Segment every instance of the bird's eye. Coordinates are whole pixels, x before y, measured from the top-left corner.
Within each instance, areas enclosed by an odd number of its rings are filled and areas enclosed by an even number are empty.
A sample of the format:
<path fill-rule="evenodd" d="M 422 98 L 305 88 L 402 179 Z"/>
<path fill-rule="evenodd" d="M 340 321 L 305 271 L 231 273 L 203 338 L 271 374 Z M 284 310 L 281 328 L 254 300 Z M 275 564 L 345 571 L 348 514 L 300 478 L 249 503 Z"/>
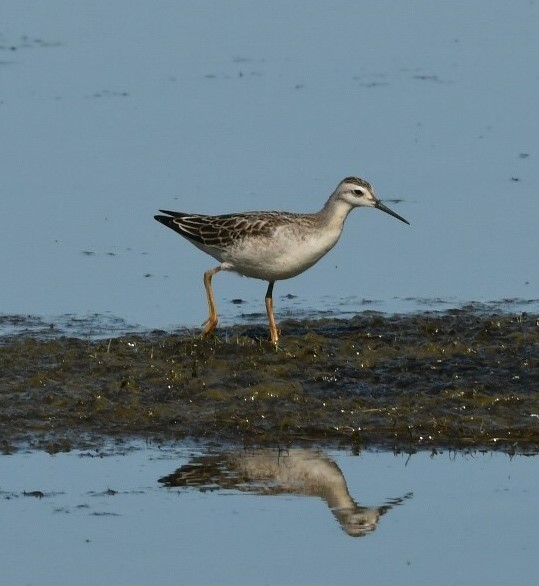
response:
<path fill-rule="evenodd" d="M 353 190 L 353 193 L 358 196 L 362 196 L 364 195 L 363 191 L 359 190 Z"/>

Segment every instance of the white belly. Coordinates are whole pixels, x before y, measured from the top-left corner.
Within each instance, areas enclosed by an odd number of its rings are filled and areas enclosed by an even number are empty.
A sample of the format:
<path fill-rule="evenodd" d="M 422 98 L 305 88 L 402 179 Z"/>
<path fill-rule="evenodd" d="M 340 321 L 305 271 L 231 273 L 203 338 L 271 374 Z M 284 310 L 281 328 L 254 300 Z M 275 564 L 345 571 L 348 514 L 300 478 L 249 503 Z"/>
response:
<path fill-rule="evenodd" d="M 271 237 L 242 241 L 225 253 L 221 254 L 219 260 L 226 264 L 223 268 L 237 272 L 245 276 L 270 281 L 287 279 L 295 276 L 312 266 L 337 243 L 341 230 L 327 230 L 311 232 L 305 235 L 292 230 L 287 226 L 277 228 Z"/>

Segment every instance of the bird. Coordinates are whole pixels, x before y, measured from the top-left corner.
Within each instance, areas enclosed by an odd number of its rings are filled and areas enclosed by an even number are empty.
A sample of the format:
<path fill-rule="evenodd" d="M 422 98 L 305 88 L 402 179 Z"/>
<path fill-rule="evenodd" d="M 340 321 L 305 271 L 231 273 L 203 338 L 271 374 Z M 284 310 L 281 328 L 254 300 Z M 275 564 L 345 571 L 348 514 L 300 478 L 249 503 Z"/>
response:
<path fill-rule="evenodd" d="M 215 274 L 223 270 L 268 282 L 265 300 L 271 342 L 276 346 L 280 336 L 275 320 L 273 308 L 273 290 L 275 282 L 295 277 L 311 267 L 333 248 L 341 236 L 347 215 L 356 207 L 372 207 L 382 211 L 407 224 L 407 220 L 389 208 L 378 199 L 371 184 L 362 178 L 350 176 L 340 181 L 336 188 L 320 211 L 313 213 L 296 213 L 276 211 L 255 211 L 217 215 L 208 215 L 159 210 L 163 215 L 154 215 L 155 220 L 172 229 L 197 247 L 217 260 L 220 264 L 204 273 L 204 283 L 210 316 L 203 324 L 203 337 L 213 333 L 219 323 L 212 286 L 212 279 Z"/>

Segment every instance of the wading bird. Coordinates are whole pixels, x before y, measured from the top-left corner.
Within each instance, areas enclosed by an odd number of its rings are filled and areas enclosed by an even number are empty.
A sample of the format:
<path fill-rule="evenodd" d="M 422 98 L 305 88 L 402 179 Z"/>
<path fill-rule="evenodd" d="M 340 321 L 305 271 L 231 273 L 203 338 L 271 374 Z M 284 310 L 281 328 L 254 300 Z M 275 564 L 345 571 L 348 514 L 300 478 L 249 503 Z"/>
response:
<path fill-rule="evenodd" d="M 408 224 L 409 222 L 386 206 L 376 197 L 370 183 L 358 177 L 348 177 L 341 181 L 322 209 L 315 213 L 306 214 L 270 211 L 237 213 L 221 215 L 206 215 L 160 210 L 163 215 L 156 215 L 155 219 L 177 232 L 203 251 L 218 260 L 220 264 L 204 273 L 204 282 L 210 315 L 204 323 L 203 335 L 208 335 L 215 330 L 218 320 L 212 287 L 212 277 L 221 270 L 232 271 L 244 276 L 269 281 L 265 302 L 269 325 L 271 341 L 276 344 L 280 336 L 274 319 L 272 292 L 276 281 L 292 278 L 308 269 L 324 256 L 337 242 L 342 232 L 345 220 L 354 207 L 375 207 Z"/>

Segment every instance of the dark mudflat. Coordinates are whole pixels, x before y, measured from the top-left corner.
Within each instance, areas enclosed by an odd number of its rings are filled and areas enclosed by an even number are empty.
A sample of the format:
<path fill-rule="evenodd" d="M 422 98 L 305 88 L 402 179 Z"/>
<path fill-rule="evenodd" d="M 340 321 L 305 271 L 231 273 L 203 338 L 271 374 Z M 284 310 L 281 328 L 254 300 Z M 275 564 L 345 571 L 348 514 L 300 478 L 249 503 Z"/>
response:
<path fill-rule="evenodd" d="M 202 340 L 190 334 L 144 333 L 99 340 L 21 333 L 0 337 L 0 436 L 4 453 L 24 446 L 56 451 L 99 444 L 109 437 L 128 439 L 145 437 L 168 442 L 179 438 L 278 445 L 309 443 L 415 451 L 428 448 L 499 449 L 510 452 L 537 453 L 539 445 L 539 319 L 535 314 L 487 315 L 466 308 L 443 313 L 391 316 L 364 314 L 350 320 L 288 321 L 281 323 L 282 339 L 278 349 L 266 341 L 266 327 L 241 326 L 218 331 L 218 336 Z"/>

